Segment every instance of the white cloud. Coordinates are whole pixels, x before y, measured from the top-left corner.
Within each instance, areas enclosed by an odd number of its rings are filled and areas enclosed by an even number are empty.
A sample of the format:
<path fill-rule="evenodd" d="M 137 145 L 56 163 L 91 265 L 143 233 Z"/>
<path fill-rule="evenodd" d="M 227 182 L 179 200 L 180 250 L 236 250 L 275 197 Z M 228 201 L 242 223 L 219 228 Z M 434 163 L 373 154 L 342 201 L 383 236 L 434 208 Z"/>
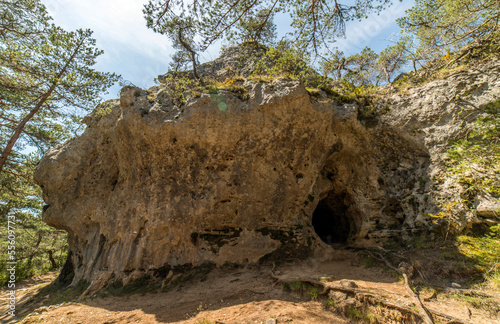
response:
<path fill-rule="evenodd" d="M 105 71 L 111 71 L 121 74 L 124 79 L 138 86 L 146 88 L 153 85 L 153 81 L 158 75 L 167 72 L 170 55 L 175 52 L 166 36 L 155 33 L 146 27 L 146 23 L 142 12 L 143 6 L 148 0 L 42 0 L 51 15 L 54 19 L 54 23 L 68 30 L 74 30 L 78 28 L 89 28 L 94 31 L 94 36 L 97 40 L 97 48 L 104 50 L 104 54 L 99 58 L 96 68 Z M 220 43 L 216 43 L 206 52 L 200 55 L 201 62 L 214 59 L 219 55 Z"/>
<path fill-rule="evenodd" d="M 91 28 L 94 32 L 94 36 L 97 40 L 97 47 L 105 51 L 98 61 L 97 68 L 106 71 L 111 71 L 121 74 L 127 80 L 138 86 L 144 87 L 151 86 L 155 77 L 159 74 L 166 73 L 170 56 L 174 51 L 165 36 L 155 33 L 147 28 L 142 12 L 142 7 L 146 0 L 75 0 L 71 1 L 55 0 L 43 0 L 49 12 L 54 19 L 54 23 L 70 31 L 79 28 Z"/>
<path fill-rule="evenodd" d="M 57 0 L 45 0 L 44 2 L 57 23 L 69 29 L 84 28 L 89 28 L 95 31 L 95 36 L 101 43 L 108 42 L 125 45 L 134 50 L 151 56 L 159 50 L 166 53 L 172 52 L 165 36 L 157 34 L 146 28 L 142 12 L 144 1 L 140 0 L 88 0 L 84 1 L 80 0 L 67 1 Z"/>
<path fill-rule="evenodd" d="M 55 24 L 69 30 L 74 30 L 78 28 L 91 28 L 94 32 L 94 36 L 97 40 L 97 46 L 105 52 L 98 60 L 97 69 L 119 73 L 127 80 L 140 87 L 148 87 L 152 85 L 155 77 L 167 71 L 170 55 L 174 52 L 167 38 L 148 29 L 142 14 L 142 7 L 148 0 L 42 0 L 53 18 Z M 350 53 L 358 52 L 367 45 L 372 46 L 376 50 L 376 42 L 383 43 L 383 39 L 395 26 L 395 19 L 403 15 L 405 10 L 413 5 L 414 0 L 405 0 L 403 4 L 396 0 L 394 5 L 378 16 L 373 16 L 360 22 L 352 22 L 348 24 L 346 38 L 338 41 L 335 45 L 345 52 Z M 220 46 L 220 41 L 200 56 L 201 62 L 217 58 Z M 289 20 L 277 16 L 277 23 L 280 30 L 291 28 L 283 25 L 289 24 Z"/>

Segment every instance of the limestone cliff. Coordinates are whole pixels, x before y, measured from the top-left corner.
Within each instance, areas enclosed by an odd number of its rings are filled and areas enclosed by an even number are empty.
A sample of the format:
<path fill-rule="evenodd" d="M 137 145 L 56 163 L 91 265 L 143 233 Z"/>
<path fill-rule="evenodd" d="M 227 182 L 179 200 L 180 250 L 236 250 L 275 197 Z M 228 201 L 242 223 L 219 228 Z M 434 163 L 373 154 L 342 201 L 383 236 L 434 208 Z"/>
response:
<path fill-rule="evenodd" d="M 35 178 L 42 187 L 46 206 L 42 217 L 48 224 L 68 231 L 70 251 L 65 274 L 74 273 L 73 284 L 81 280 L 126 280 L 156 270 L 181 265 L 197 266 L 209 262 L 221 265 L 227 262 L 246 264 L 265 260 L 313 257 L 323 259 L 334 257 L 334 246 L 345 244 L 361 245 L 377 243 L 384 239 L 407 237 L 418 232 L 428 224 L 428 213 L 437 211 L 436 200 L 440 189 L 432 179 L 437 172 L 442 172 L 441 159 L 448 142 L 463 133 L 483 103 L 496 99 L 500 88 L 498 73 L 500 64 L 495 63 L 484 73 L 469 71 L 411 90 L 407 95 L 394 95 L 389 114 L 382 116 L 376 127 L 367 128 L 357 119 L 357 107 L 352 104 L 339 105 L 323 93 L 318 97 L 311 96 L 299 81 L 279 78 L 271 82 L 238 81 L 248 93 L 249 100 L 242 100 L 229 90 L 192 96 L 183 106 L 175 105 L 172 91 L 161 85 L 145 91 L 135 87 L 123 87 L 120 99 L 107 102 L 84 119 L 88 127 L 83 134 L 49 151 L 42 159 Z M 453 102 L 453 97 L 467 91 L 469 108 L 465 110 Z"/>

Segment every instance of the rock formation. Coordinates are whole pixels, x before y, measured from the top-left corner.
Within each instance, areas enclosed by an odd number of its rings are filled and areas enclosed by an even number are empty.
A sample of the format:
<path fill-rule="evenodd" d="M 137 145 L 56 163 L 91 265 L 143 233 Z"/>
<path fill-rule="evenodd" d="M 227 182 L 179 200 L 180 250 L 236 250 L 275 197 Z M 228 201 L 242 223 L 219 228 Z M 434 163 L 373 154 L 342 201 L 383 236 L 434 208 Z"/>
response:
<path fill-rule="evenodd" d="M 390 113 L 381 117 L 377 127 L 366 127 L 357 119 L 357 107 L 353 104 L 338 105 L 323 93 L 318 97 L 311 96 L 299 81 L 279 78 L 271 82 L 238 81 L 248 92 L 250 98 L 244 102 L 228 90 L 194 97 L 182 106 L 175 105 L 172 91 L 162 85 L 145 90 L 129 86 L 122 89 L 120 100 L 107 101 L 84 119 L 88 127 L 83 134 L 50 150 L 43 158 L 36 173 L 36 179 L 42 187 L 46 206 L 42 217 L 50 225 L 67 231 L 69 238 L 69 256 L 63 275 L 75 274 L 66 279 L 75 283 L 81 280 L 128 280 L 146 273 L 179 265 L 198 266 L 208 262 L 222 265 L 226 262 L 248 264 L 260 261 L 312 257 L 321 259 L 334 257 L 334 246 L 345 244 L 360 245 L 373 244 L 392 237 L 407 237 L 418 232 L 429 223 L 427 214 L 438 210 L 435 203 L 440 190 L 432 178 L 443 169 L 440 165 L 446 144 L 464 132 L 482 104 L 498 96 L 500 89 L 497 64 L 485 74 L 469 71 L 410 90 L 409 94 L 393 96 Z M 468 93 L 470 109 L 453 103 L 454 95 Z"/>

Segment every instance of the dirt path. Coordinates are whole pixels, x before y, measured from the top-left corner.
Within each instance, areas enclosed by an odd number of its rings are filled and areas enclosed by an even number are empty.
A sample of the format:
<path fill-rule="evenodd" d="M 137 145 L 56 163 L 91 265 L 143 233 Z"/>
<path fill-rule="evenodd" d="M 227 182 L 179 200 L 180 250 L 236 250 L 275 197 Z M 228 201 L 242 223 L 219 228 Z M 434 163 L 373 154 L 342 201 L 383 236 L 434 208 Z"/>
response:
<path fill-rule="evenodd" d="M 22 297 L 18 307 L 28 310 L 39 308 L 20 323 L 93 323 L 121 324 L 128 323 L 176 323 L 195 324 L 222 323 L 227 324 L 254 323 L 273 323 L 272 318 L 278 323 L 353 323 L 348 319 L 341 316 L 331 307 L 327 306 L 326 299 L 319 298 L 310 291 L 288 291 L 279 283 L 270 276 L 271 267 L 249 267 L 236 269 L 217 269 L 211 272 L 203 282 L 197 281 L 178 286 L 169 291 L 127 295 L 120 297 L 90 297 L 77 302 L 47 307 L 40 307 L 43 303 L 34 299 L 30 302 L 27 297 L 34 294 L 37 288 L 23 291 L 27 296 Z M 278 267 L 274 271 L 282 278 L 322 278 L 334 284 L 340 284 L 342 279 L 347 279 L 362 289 L 384 295 L 396 302 L 411 306 L 411 301 L 408 297 L 402 282 L 385 270 L 378 268 L 366 268 L 362 265 L 353 263 L 351 256 L 342 261 L 334 261 L 325 263 L 305 262 Z M 430 301 L 425 303 L 426 307 L 448 313 L 472 323 L 500 323 L 500 319 L 480 309 L 476 309 L 459 301 L 440 295 Z M 40 281 L 31 281 L 31 287 L 43 287 L 49 280 Z M 4 292 L 2 292 L 2 315 L 5 310 Z M 8 318 L 0 316 L 0 321 L 7 322 Z M 396 318 L 392 323 L 398 323 Z"/>

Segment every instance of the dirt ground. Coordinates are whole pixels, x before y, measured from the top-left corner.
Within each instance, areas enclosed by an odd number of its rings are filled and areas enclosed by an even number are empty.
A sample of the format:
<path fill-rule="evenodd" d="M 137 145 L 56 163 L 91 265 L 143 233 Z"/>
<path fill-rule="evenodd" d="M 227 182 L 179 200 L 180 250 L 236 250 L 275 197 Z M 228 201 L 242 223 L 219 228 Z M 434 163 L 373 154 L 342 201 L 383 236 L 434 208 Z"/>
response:
<path fill-rule="evenodd" d="M 328 304 L 326 297 L 318 296 L 307 290 L 296 290 L 284 289 L 284 285 L 271 277 L 271 270 L 281 278 L 289 281 L 298 278 L 313 278 L 335 284 L 340 284 L 347 279 L 361 289 L 379 294 L 394 302 L 414 308 L 402 281 L 385 269 L 374 267 L 367 268 L 355 256 L 347 253 L 344 260 L 321 263 L 312 261 L 297 262 L 274 268 L 270 266 L 249 266 L 245 268 L 227 269 L 214 269 L 203 281 L 195 280 L 185 283 L 165 292 L 146 292 L 116 297 L 86 297 L 75 302 L 65 303 L 50 306 L 36 294 L 56 277 L 55 272 L 23 283 L 17 292 L 17 313 L 20 318 L 13 319 L 6 316 L 6 290 L 0 291 L 1 305 L 0 321 L 4 323 L 73 323 L 77 324 L 96 323 L 116 324 L 133 323 L 236 324 L 249 323 L 305 323 L 353 323 L 357 321 L 343 316 Z M 440 294 L 423 304 L 428 308 L 452 315 L 468 323 L 500 323 L 500 319 L 483 309 L 445 295 Z M 430 292 L 421 292 L 421 299 L 431 296 Z M 397 319 L 391 321 L 387 320 L 379 323 L 398 323 Z"/>

